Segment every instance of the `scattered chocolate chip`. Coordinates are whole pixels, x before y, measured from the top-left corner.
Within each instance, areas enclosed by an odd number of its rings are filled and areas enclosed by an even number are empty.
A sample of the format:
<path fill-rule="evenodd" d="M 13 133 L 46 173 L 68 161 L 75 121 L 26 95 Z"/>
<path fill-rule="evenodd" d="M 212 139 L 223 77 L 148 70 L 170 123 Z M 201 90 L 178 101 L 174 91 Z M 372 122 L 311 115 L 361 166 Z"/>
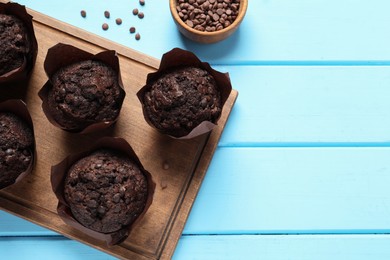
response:
<path fill-rule="evenodd" d="M 138 32 L 135 36 L 135 38 L 137 41 L 140 40 L 141 37 L 139 33 Z"/>
<path fill-rule="evenodd" d="M 131 32 L 129 33 L 135 33 L 136 29 L 135 27 L 130 27 L 129 31 Z"/>
<path fill-rule="evenodd" d="M 116 20 L 116 24 L 119 25 L 123 24 L 122 23 L 122 19 L 121 18 L 117 18 Z"/>
<path fill-rule="evenodd" d="M 144 13 L 143 12 L 139 12 L 138 14 L 138 18 L 143 19 L 144 17 Z"/>
<path fill-rule="evenodd" d="M 138 15 L 139 11 L 137 8 L 134 8 L 132 12 L 133 14 L 134 15 Z"/>
<path fill-rule="evenodd" d="M 108 30 L 109 27 L 107 23 L 103 23 L 102 28 L 104 30 Z"/>
<path fill-rule="evenodd" d="M 80 13 L 83 18 L 87 17 L 86 16 L 86 11 L 85 10 L 81 10 Z"/>
<path fill-rule="evenodd" d="M 204 31 L 211 32 L 221 30 L 231 25 L 238 16 L 238 12 L 240 5 L 240 0 L 177 0 L 177 5 L 176 9 L 180 18 L 190 27 L 200 31 Z"/>
<path fill-rule="evenodd" d="M 142 6 L 146 5 L 145 4 L 145 0 L 139 0 L 139 4 Z"/>
<path fill-rule="evenodd" d="M 110 18 L 110 12 L 108 11 L 104 11 L 104 15 L 106 18 Z"/>

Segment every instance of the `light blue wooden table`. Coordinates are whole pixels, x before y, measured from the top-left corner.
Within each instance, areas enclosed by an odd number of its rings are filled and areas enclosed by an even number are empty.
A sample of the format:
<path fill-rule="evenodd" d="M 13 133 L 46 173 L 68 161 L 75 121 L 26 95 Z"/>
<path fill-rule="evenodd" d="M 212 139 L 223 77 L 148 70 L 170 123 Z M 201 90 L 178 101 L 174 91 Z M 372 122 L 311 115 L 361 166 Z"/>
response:
<path fill-rule="evenodd" d="M 247 15 L 239 30 L 228 40 L 212 45 L 201 45 L 182 38 L 171 19 L 167 0 L 146 0 L 145 7 L 140 7 L 137 0 L 17 0 L 32 9 L 158 58 L 173 47 L 181 47 L 195 52 L 200 58 L 213 64 L 216 69 L 230 72 L 233 85 L 240 94 L 199 193 L 175 253 L 174 259 L 390 259 L 390 0 L 357 1 L 347 0 L 250 0 Z M 111 259 L 113 257 L 0 211 L 0 259 Z M 108 31 L 101 30 L 104 10 L 110 10 L 112 17 L 120 17 L 125 21 L 120 27 L 113 24 Z M 143 38 L 137 42 L 126 30 L 134 24 Z M 135 6 L 145 12 L 145 19 L 139 20 L 130 13 Z M 87 19 L 80 18 L 81 9 L 87 10 Z"/>

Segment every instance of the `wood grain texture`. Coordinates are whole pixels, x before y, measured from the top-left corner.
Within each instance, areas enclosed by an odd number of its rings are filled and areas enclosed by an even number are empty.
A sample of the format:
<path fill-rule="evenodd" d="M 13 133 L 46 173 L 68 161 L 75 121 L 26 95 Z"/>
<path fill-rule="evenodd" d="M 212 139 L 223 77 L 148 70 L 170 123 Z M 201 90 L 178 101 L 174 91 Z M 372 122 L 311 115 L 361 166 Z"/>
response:
<path fill-rule="evenodd" d="M 34 123 L 36 138 L 38 159 L 34 172 L 18 184 L 0 191 L 0 206 L 8 211 L 60 233 L 122 258 L 135 259 L 170 257 L 180 236 L 190 208 L 198 190 L 237 95 L 234 90 L 226 104 L 218 126 L 212 133 L 189 140 L 173 140 L 158 133 L 148 125 L 143 118 L 141 106 L 135 94 L 144 84 L 147 74 L 155 70 L 156 60 L 99 38 L 77 29 L 73 30 L 67 25 L 31 11 L 34 17 L 34 27 L 39 46 L 38 58 L 26 96 L 26 100 Z M 106 135 L 123 137 L 131 144 L 146 169 L 151 172 L 157 185 L 153 203 L 139 225 L 135 226 L 129 238 L 120 245 L 108 247 L 102 242 L 91 238 L 65 225 L 56 213 L 57 201 L 51 189 L 49 178 L 51 165 L 56 164 L 69 154 L 85 150 L 92 141 Z M 78 135 L 66 133 L 49 124 L 41 109 L 41 102 L 36 94 L 47 80 L 43 67 L 43 62 L 48 49 L 60 41 L 93 53 L 105 50 L 101 45 L 118 51 L 123 81 L 127 95 L 118 121 L 115 126 L 99 133 L 88 135 Z M 169 164 L 169 170 L 162 169 L 164 164 Z"/>
<path fill-rule="evenodd" d="M 390 232 L 390 196 L 387 187 L 390 182 L 390 147 L 369 147 L 353 148 L 349 147 L 309 148 L 231 148 L 221 147 L 216 151 L 184 229 L 185 235 L 261 234 L 351 234 L 355 233 L 366 234 L 380 233 L 385 234 Z M 22 223 L 24 232 L 18 227 L 19 223 L 2 213 L 0 218 L 10 225 L 6 231 L 10 234 L 20 233 L 26 235 L 36 232 L 36 228 Z"/>
<path fill-rule="evenodd" d="M 342 259 L 390 259 L 389 246 L 389 198 L 387 185 L 389 181 L 389 107 L 386 101 L 388 94 L 390 55 L 388 31 L 390 2 L 386 0 L 359 1 L 345 0 L 308 0 L 296 1 L 274 0 L 250 0 L 246 17 L 239 29 L 231 38 L 213 45 L 196 44 L 183 37 L 177 30 L 169 12 L 168 1 L 148 0 L 143 8 L 137 2 L 125 0 L 105 1 L 70 0 L 65 3 L 59 0 L 16 0 L 31 8 L 156 58 L 174 47 L 181 47 L 195 52 L 204 60 L 227 66 L 217 67 L 222 71 L 229 71 L 235 88 L 239 89 L 240 94 L 207 174 L 184 231 L 176 250 L 174 259 Z M 112 259 L 105 254 L 74 241 L 50 237 L 31 241 L 29 237 L 9 238 L 0 238 L 0 247 L 5 258 L 54 259 Z M 0 217 L 0 235 L 33 235 L 46 234 L 44 229 L 4 213 Z M 147 15 L 141 21 L 130 13 L 135 6 Z M 139 42 L 128 31 L 129 26 L 135 26 L 142 36 Z M 105 20 L 103 13 L 107 9 L 111 11 L 112 19 Z M 109 22 L 110 28 L 107 32 L 101 29 L 102 22 Z M 116 27 L 114 17 L 122 17 L 123 24 Z M 81 9 L 87 10 L 87 19 L 80 18 Z M 361 235 L 343 235 L 339 233 L 365 233 Z M 315 235 L 294 235 L 294 233 L 315 233 Z M 273 232 L 289 235 L 269 235 Z"/>

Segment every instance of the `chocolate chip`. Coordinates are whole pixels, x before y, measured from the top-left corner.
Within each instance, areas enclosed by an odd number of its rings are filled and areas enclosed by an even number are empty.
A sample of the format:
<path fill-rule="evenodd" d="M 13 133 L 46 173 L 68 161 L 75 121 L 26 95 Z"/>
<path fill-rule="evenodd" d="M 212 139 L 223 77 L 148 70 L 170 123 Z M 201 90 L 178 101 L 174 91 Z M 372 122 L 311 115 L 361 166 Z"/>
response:
<path fill-rule="evenodd" d="M 104 15 L 106 18 L 110 18 L 110 12 L 108 11 L 104 11 Z"/>
<path fill-rule="evenodd" d="M 194 25 L 193 21 L 189 20 L 187 20 L 186 23 L 188 26 L 192 28 Z"/>
<path fill-rule="evenodd" d="M 113 213 L 118 213 L 122 211 L 120 210 L 122 210 L 120 205 L 116 205 L 113 210 L 115 212 Z"/>
<path fill-rule="evenodd" d="M 130 27 L 129 31 L 131 32 L 129 33 L 135 33 L 136 29 L 135 27 Z"/>
<path fill-rule="evenodd" d="M 86 11 L 85 10 L 81 10 L 80 13 L 83 18 L 87 17 L 86 16 Z"/>
<path fill-rule="evenodd" d="M 145 0 L 139 0 L 139 4 L 142 6 L 146 5 L 145 4 Z"/>
<path fill-rule="evenodd" d="M 137 8 L 134 8 L 132 12 L 133 14 L 134 15 L 138 15 L 139 11 Z"/>
<path fill-rule="evenodd" d="M 139 33 L 138 32 L 135 36 L 136 41 L 137 40 L 140 40 L 141 37 Z"/>
<path fill-rule="evenodd" d="M 116 193 L 113 197 L 113 199 L 112 199 L 115 203 L 119 203 L 121 198 L 121 195 L 118 193 Z"/>
<path fill-rule="evenodd" d="M 102 28 L 104 30 L 108 30 L 109 27 L 107 23 L 103 23 Z"/>
<path fill-rule="evenodd" d="M 97 203 L 95 200 L 88 200 L 86 203 L 86 205 L 90 208 L 96 208 L 98 204 Z"/>
<path fill-rule="evenodd" d="M 121 186 L 119 192 L 122 198 L 125 194 L 126 190 L 126 188 L 124 186 Z"/>
<path fill-rule="evenodd" d="M 116 20 L 116 24 L 119 25 L 123 24 L 122 23 L 122 19 L 121 18 L 117 18 Z"/>
<path fill-rule="evenodd" d="M 144 13 L 143 12 L 139 12 L 138 14 L 138 18 L 143 19 L 144 17 Z"/>
<path fill-rule="evenodd" d="M 209 32 L 218 31 L 223 29 L 231 25 L 237 17 L 240 4 L 240 0 L 178 0 L 177 3 L 176 9 L 180 18 L 190 27 L 200 31 L 205 31 Z"/>
<path fill-rule="evenodd" d="M 102 206 L 99 206 L 97 210 L 98 213 L 102 215 L 104 215 L 106 212 L 106 208 Z"/>

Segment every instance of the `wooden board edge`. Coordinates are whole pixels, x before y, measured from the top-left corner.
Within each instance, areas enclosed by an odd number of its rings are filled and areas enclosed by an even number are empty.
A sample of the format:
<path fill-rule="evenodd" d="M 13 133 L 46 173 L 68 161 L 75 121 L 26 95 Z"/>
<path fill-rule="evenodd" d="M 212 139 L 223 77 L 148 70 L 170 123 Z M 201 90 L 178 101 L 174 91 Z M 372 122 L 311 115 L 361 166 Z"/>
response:
<path fill-rule="evenodd" d="M 211 133 L 203 149 L 202 155 L 195 167 L 195 171 L 192 179 L 188 186 L 177 214 L 170 229 L 170 237 L 164 245 L 160 254 L 162 258 L 170 258 L 173 254 L 184 228 L 185 223 L 201 184 L 219 141 L 238 94 L 237 90 L 233 90 L 226 104 L 217 128 Z M 121 55 L 150 67 L 154 69 L 158 68 L 160 62 L 159 60 L 141 53 L 130 48 L 111 41 L 104 38 L 55 19 L 51 17 L 27 8 L 27 10 L 34 18 L 34 22 L 42 24 L 55 30 L 58 30 L 73 37 L 99 47 L 107 49 L 115 49 Z M 39 221 L 51 216 L 38 215 L 33 218 L 24 218 L 21 209 L 32 211 L 34 210 L 24 205 L 18 204 L 11 200 L 7 200 L 9 205 L 4 208 L 7 212 L 59 233 L 71 239 L 75 240 L 112 255 L 121 258 L 124 256 L 113 252 L 81 240 L 77 237 L 70 234 L 62 234 L 59 228 L 52 225 L 44 225 L 45 221 Z M 130 259 L 147 259 L 138 254 L 135 256 Z"/>
<path fill-rule="evenodd" d="M 118 258 L 123 259 L 137 259 L 142 260 L 153 259 L 135 252 L 126 250 L 127 249 L 123 248 L 116 249 L 123 252 L 111 251 L 105 247 L 99 246 L 93 243 L 89 243 L 88 240 L 83 240 L 78 237 L 71 234 L 65 234 L 61 232 L 61 229 L 54 225 L 46 224 L 51 222 L 46 219 L 58 218 L 62 223 L 62 220 L 60 220 L 58 215 L 50 211 L 41 212 L 34 207 L 30 207 L 16 202 L 3 196 L 0 196 L 0 209 L 12 215 L 19 217 L 37 225 L 51 230 L 59 234 L 57 236 L 62 236 L 75 241 L 79 242 L 83 244 L 91 247 L 97 250 Z M 126 255 L 131 258 L 124 258 L 123 255 Z M 27 211 L 29 218 L 25 217 Z"/>
<path fill-rule="evenodd" d="M 238 96 L 238 92 L 236 90 L 232 90 L 232 92 L 228 99 L 224 110 L 220 120 L 224 124 L 220 124 L 210 135 L 201 153 L 202 154 L 196 167 L 194 174 L 186 192 L 182 200 L 182 203 L 172 224 L 170 230 L 169 238 L 163 246 L 160 255 L 155 257 L 158 259 L 171 259 L 181 235 L 190 212 L 201 185 L 218 144 L 220 138 L 233 108 L 235 102 Z M 123 259 L 154 259 L 156 258 L 148 258 L 147 256 L 138 254 L 135 252 L 130 252 L 131 254 L 123 248 L 123 252 L 113 252 L 100 246 L 82 240 L 78 237 L 70 234 L 63 234 L 60 229 L 55 226 L 42 224 L 45 223 L 49 223 L 44 219 L 59 216 L 50 216 L 46 214 L 42 214 L 37 211 L 19 203 L 15 203 L 12 199 L 7 199 L 0 196 L 0 208 L 11 214 L 58 233 L 61 235 L 89 246 L 118 258 Z M 26 210 L 30 212 L 29 218 L 23 217 Z M 127 254 L 126 258 L 122 257 Z"/>
<path fill-rule="evenodd" d="M 166 243 L 163 248 L 159 259 L 171 259 L 181 236 L 188 217 L 193 205 L 194 200 L 195 200 L 212 159 L 214 153 L 217 148 L 221 136 L 238 96 L 238 91 L 233 89 L 225 105 L 229 106 L 229 110 L 224 110 L 220 120 L 225 123 L 219 126 L 215 131 L 211 133 L 202 153 L 202 155 L 199 161 L 193 177 L 184 198 L 180 209 L 171 229 L 170 238 Z"/>

